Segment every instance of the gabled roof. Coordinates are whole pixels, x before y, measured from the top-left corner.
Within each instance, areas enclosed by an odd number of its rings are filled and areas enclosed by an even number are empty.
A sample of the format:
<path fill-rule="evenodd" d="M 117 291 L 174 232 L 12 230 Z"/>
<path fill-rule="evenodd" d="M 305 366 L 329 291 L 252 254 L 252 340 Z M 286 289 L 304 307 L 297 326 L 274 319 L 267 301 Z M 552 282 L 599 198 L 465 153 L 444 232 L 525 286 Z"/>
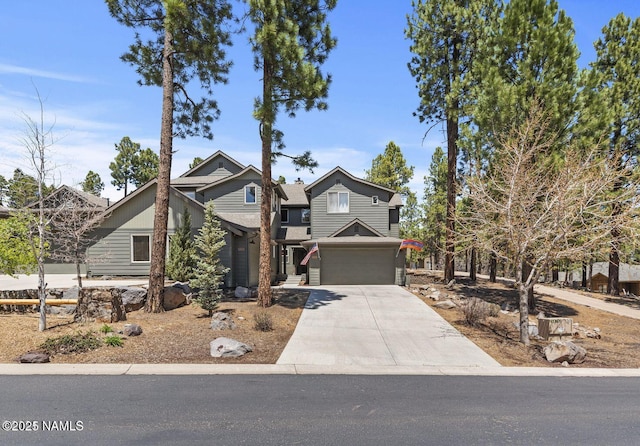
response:
<path fill-rule="evenodd" d="M 181 175 L 179 177 L 186 177 L 191 176 L 199 170 L 206 166 L 209 163 L 219 156 L 223 157 L 240 168 L 240 169 L 244 169 L 245 167 L 244 165 L 238 162 L 232 158 L 222 151 L 218 150 L 212 155 L 207 158 L 200 163 Z"/>
<path fill-rule="evenodd" d="M 279 228 L 277 233 L 276 240 L 280 242 L 293 243 L 298 243 L 301 241 L 308 240 L 311 238 L 309 226 L 288 226 Z"/>
<path fill-rule="evenodd" d="M 197 189 L 196 192 L 201 193 L 211 188 L 225 183 L 226 182 L 236 179 L 244 175 L 248 172 L 253 172 L 260 176 L 262 175 L 261 171 L 252 165 L 249 165 L 241 171 L 236 174 L 225 177 L 218 180 L 210 183 Z M 282 198 L 286 199 L 288 198 L 286 194 L 282 188 L 282 185 L 272 180 L 272 184 L 274 189 L 278 191 Z"/>
<path fill-rule="evenodd" d="M 314 187 L 325 180 L 332 175 L 338 171 L 354 181 L 377 188 L 384 191 L 394 194 L 395 190 L 361 179 L 354 176 L 342 168 L 338 166 L 334 168 L 334 169 L 327 173 L 317 180 L 305 187 L 305 191 L 308 192 Z"/>
<path fill-rule="evenodd" d="M 116 210 L 123 206 L 149 188 L 157 184 L 158 180 L 154 179 L 137 189 L 120 200 L 112 206 L 107 209 L 108 212 L 111 213 Z M 170 193 L 177 195 L 181 199 L 187 200 L 192 204 L 203 209 L 206 207 L 203 204 L 192 198 L 184 194 L 180 191 L 172 186 L 170 186 Z"/>
<path fill-rule="evenodd" d="M 366 229 L 372 233 L 377 237 L 384 237 L 384 235 L 361 220 L 356 218 L 339 229 L 333 233 L 328 236 L 331 237 L 338 237 L 342 233 L 348 229 L 356 224 L 358 224 Z"/>
<path fill-rule="evenodd" d="M 305 184 L 299 184 L 296 183 L 292 184 L 282 184 L 281 186 L 285 193 L 288 198 L 282 202 L 282 206 L 292 206 L 309 207 L 309 202 L 308 197 L 305 191 Z"/>
<path fill-rule="evenodd" d="M 66 185 L 62 185 L 43 199 L 47 208 L 47 202 L 54 200 L 56 196 L 62 196 L 62 194 L 68 194 L 78 199 L 82 203 L 91 208 L 98 208 L 102 209 L 107 207 L 110 201 L 106 198 L 102 198 L 75 188 L 70 187 Z M 38 202 L 28 204 L 27 208 L 37 208 Z"/>

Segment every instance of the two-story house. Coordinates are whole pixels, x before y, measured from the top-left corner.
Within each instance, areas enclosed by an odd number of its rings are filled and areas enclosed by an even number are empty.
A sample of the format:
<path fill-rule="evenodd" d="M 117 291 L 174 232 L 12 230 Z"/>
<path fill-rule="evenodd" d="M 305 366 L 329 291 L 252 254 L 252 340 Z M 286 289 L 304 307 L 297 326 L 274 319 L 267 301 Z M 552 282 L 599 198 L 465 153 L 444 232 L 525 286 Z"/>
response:
<path fill-rule="evenodd" d="M 405 277 L 405 251 L 399 249 L 402 241 L 399 237 L 399 216 L 402 203 L 400 196 L 392 190 L 355 177 L 339 166 L 304 188 L 309 201 L 311 228 L 310 239 L 300 243 L 308 250 L 317 245 L 318 251 L 312 256 L 307 265 L 307 280 L 310 285 L 333 284 L 403 284 Z"/>
<path fill-rule="evenodd" d="M 400 242 L 398 228 L 401 199 L 394 191 L 357 178 L 338 167 L 308 186 L 298 181 L 291 185 L 272 183 L 273 189 L 271 221 L 272 232 L 271 273 L 273 280 L 278 275 L 306 274 L 309 285 L 332 284 L 403 284 L 405 251 L 399 251 Z M 213 200 L 216 213 L 227 232 L 225 237 L 226 245 L 221 254 L 222 263 L 231 269 L 225 278 L 225 286 L 257 286 L 258 280 L 261 186 L 261 172 L 253 166 L 245 166 L 219 151 L 171 182 L 168 231 L 169 239 L 181 222 L 186 209 L 190 211 L 194 236 L 203 225 L 205 204 Z M 156 184 L 155 179 L 107 209 L 104 221 L 96 234 L 98 241 L 88 249 L 92 261 L 89 268 L 93 275 L 145 275 L 149 273 Z M 314 255 L 306 265 L 303 259 L 314 244 L 319 246 L 319 255 Z"/>
<path fill-rule="evenodd" d="M 169 244 L 172 235 L 181 223 L 186 209 L 191 213 L 192 231 L 195 235 L 204 223 L 205 202 L 213 201 L 216 213 L 227 232 L 225 237 L 226 245 L 221 252 L 222 263 L 231 269 L 225 278 L 225 286 L 256 286 L 258 281 L 261 180 L 261 172 L 253 166 L 245 166 L 219 151 L 171 182 L 168 227 Z M 97 242 L 89 248 L 90 270 L 93 275 L 148 275 L 150 266 L 152 235 L 157 181 L 153 180 L 109 208 L 105 219 L 96 234 Z M 279 224 L 280 198 L 287 198 L 281 187 L 274 182 L 272 222 L 274 240 Z M 272 279 L 277 275 L 278 251 L 275 246 L 272 251 Z"/>

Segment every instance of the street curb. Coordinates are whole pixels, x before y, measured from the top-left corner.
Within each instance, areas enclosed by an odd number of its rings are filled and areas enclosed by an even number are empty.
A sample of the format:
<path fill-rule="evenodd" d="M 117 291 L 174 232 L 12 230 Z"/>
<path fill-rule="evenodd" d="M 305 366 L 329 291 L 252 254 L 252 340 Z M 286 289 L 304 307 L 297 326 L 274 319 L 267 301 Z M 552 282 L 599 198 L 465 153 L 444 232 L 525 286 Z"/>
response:
<path fill-rule="evenodd" d="M 395 376 L 406 375 L 429 376 L 463 376 L 540 377 L 640 377 L 640 369 L 565 368 L 495 367 L 410 366 L 377 366 L 345 365 L 334 366 L 326 365 L 289 365 L 267 364 L 247 365 L 227 364 L 49 364 L 0 364 L 0 376 L 17 375 L 21 376 L 38 375 L 125 375 L 129 376 L 152 375 L 364 375 L 379 376 L 384 375 Z"/>

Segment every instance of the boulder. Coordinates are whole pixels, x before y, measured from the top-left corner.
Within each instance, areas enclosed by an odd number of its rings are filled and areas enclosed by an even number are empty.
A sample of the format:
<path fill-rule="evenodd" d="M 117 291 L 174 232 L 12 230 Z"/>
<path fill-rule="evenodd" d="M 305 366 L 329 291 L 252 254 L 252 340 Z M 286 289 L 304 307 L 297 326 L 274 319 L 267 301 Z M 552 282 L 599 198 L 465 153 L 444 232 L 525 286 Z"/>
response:
<path fill-rule="evenodd" d="M 123 334 L 126 336 L 132 337 L 141 335 L 143 331 L 141 326 L 140 326 L 136 324 L 126 324 L 124 325 Z"/>
<path fill-rule="evenodd" d="M 78 299 L 79 295 L 79 290 L 78 286 L 74 286 L 68 289 L 64 290 L 63 289 L 62 296 L 60 296 L 64 299 Z"/>
<path fill-rule="evenodd" d="M 187 304 L 190 300 L 190 295 L 185 294 L 182 288 L 172 286 L 164 288 L 163 301 L 163 307 L 165 311 L 169 311 L 175 309 L 179 307 Z"/>
<path fill-rule="evenodd" d="M 571 364 L 584 362 L 587 354 L 586 350 L 570 341 L 555 341 L 544 348 L 543 352 L 548 362 L 554 362 L 561 363 L 565 361 Z"/>
<path fill-rule="evenodd" d="M 235 329 L 235 324 L 231 317 L 228 313 L 222 312 L 217 312 L 212 315 L 211 324 L 211 329 L 216 330 L 231 330 Z"/>
<path fill-rule="evenodd" d="M 50 357 L 47 353 L 41 352 L 29 352 L 22 355 L 18 358 L 18 362 L 23 363 L 50 363 Z"/>
<path fill-rule="evenodd" d="M 192 293 L 192 290 L 187 282 L 176 282 L 171 286 L 177 288 L 178 288 L 183 290 L 184 294 L 189 295 L 193 294 Z"/>
<path fill-rule="evenodd" d="M 250 289 L 245 287 L 239 286 L 235 288 L 234 296 L 237 298 L 250 298 L 254 296 L 254 292 Z"/>
<path fill-rule="evenodd" d="M 445 309 L 452 309 L 457 307 L 457 306 L 452 300 L 448 299 L 449 300 L 442 301 L 435 304 L 433 306 L 438 308 Z"/>
<path fill-rule="evenodd" d="M 239 357 L 253 350 L 251 347 L 236 340 L 224 337 L 220 337 L 210 342 L 210 353 L 212 357 Z"/>
<path fill-rule="evenodd" d="M 90 322 L 94 321 L 107 322 L 116 322 L 126 320 L 126 313 L 120 295 L 112 290 L 105 288 L 84 288 L 79 294 L 78 303 L 74 319 L 77 322 Z"/>
<path fill-rule="evenodd" d="M 120 294 L 125 310 L 127 313 L 139 310 L 144 306 L 146 300 L 147 294 L 147 290 L 143 288 L 137 287 L 118 287 L 113 291 Z"/>

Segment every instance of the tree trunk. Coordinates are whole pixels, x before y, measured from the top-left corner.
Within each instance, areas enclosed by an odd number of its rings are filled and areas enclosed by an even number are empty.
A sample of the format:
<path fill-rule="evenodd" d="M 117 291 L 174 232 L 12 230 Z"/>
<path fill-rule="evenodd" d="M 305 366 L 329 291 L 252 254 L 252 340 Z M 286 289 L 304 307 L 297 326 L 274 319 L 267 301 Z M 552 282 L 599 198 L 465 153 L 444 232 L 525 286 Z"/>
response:
<path fill-rule="evenodd" d="M 532 268 L 529 261 L 523 260 L 521 268 L 521 274 L 520 279 L 522 283 L 526 283 L 529 281 L 529 277 L 532 271 Z M 526 287 L 527 293 L 527 302 L 529 311 L 534 311 L 536 304 L 533 289 L 533 285 Z"/>
<path fill-rule="evenodd" d="M 82 289 L 82 286 L 81 267 L 80 263 L 78 259 L 78 257 L 76 254 L 76 258 L 75 262 L 77 278 L 78 286 L 79 289 Z"/>
<path fill-rule="evenodd" d="M 172 159 L 173 120 L 174 94 L 174 83 L 172 65 L 173 49 L 171 32 L 165 28 L 165 35 L 163 57 L 162 115 L 161 120 L 160 151 L 155 207 L 153 237 L 149 281 L 148 295 L 144 311 L 156 313 L 164 311 L 163 304 L 168 214 L 169 208 L 170 178 Z"/>
<path fill-rule="evenodd" d="M 445 246 L 445 283 L 453 280 L 455 276 L 455 266 L 454 262 L 455 248 L 455 216 L 456 198 L 457 192 L 456 188 L 457 158 L 458 153 L 457 144 L 459 133 L 458 123 L 459 103 L 458 99 L 452 99 L 450 106 L 446 109 L 447 155 L 447 204 L 446 223 Z M 462 39 L 457 35 L 452 37 L 451 43 L 452 47 L 451 59 L 450 64 L 452 72 L 450 79 L 457 79 L 460 77 L 459 68 L 460 50 L 459 46 Z M 452 85 L 450 84 L 446 86 L 447 94 L 450 94 Z"/>
<path fill-rule="evenodd" d="M 490 265 L 489 270 L 490 282 L 495 283 L 496 283 L 497 269 L 497 257 L 495 253 L 491 251 L 490 258 Z"/>
<path fill-rule="evenodd" d="M 528 286 L 523 283 L 519 284 L 519 300 L 520 322 L 520 342 L 528 346 L 530 343 L 528 330 L 529 322 L 529 308 L 528 303 L 529 295 L 533 293 L 533 284 L 528 285 Z"/>
<path fill-rule="evenodd" d="M 582 264 L 582 271 L 581 286 L 582 288 L 586 288 L 587 286 L 587 265 L 585 261 L 583 261 Z"/>
<path fill-rule="evenodd" d="M 559 273 L 558 266 L 555 262 L 552 266 L 552 282 L 557 282 L 559 279 Z"/>
<path fill-rule="evenodd" d="M 271 197 L 272 193 L 271 176 L 273 124 L 275 120 L 273 98 L 273 82 L 272 65 L 274 58 L 270 57 L 271 52 L 265 47 L 263 66 L 263 107 L 260 131 L 262 146 L 262 188 L 260 214 L 260 246 L 259 263 L 258 306 L 269 307 L 272 303 L 271 276 Z"/>
<path fill-rule="evenodd" d="M 476 281 L 477 267 L 477 256 L 476 249 L 474 246 L 471 250 L 470 255 L 470 280 L 475 281 Z"/>

